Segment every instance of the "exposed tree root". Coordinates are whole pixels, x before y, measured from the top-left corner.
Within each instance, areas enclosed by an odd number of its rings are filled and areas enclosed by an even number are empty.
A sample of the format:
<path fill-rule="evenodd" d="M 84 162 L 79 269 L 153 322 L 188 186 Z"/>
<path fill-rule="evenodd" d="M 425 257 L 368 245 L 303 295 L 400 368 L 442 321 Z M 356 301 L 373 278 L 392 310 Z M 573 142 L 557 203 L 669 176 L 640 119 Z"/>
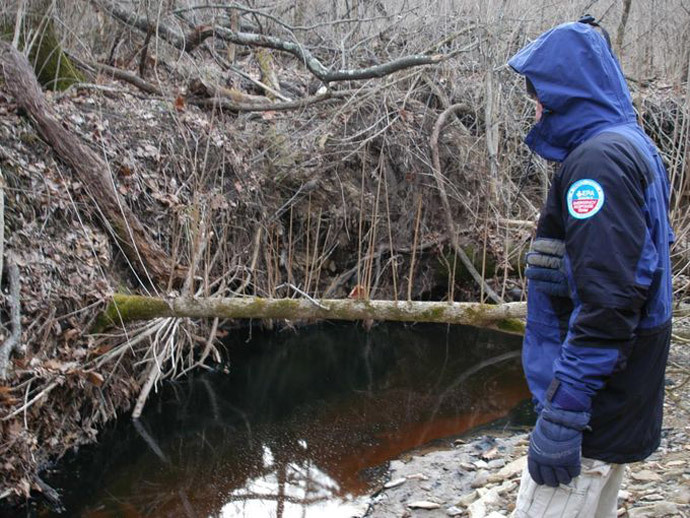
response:
<path fill-rule="evenodd" d="M 486 281 L 473 265 L 472 262 L 460 245 L 458 238 L 458 234 L 446 192 L 443 174 L 442 176 L 438 146 L 438 141 L 440 132 L 444 125 L 448 116 L 458 111 L 465 111 L 469 108 L 463 103 L 459 103 L 451 106 L 440 115 L 435 125 L 431 136 L 430 143 L 432 154 L 434 175 L 436 180 L 446 219 L 447 228 L 452 246 L 463 264 L 472 277 L 483 289 L 486 294 L 493 300 L 498 303 L 502 303 L 503 299 L 488 285 Z"/>

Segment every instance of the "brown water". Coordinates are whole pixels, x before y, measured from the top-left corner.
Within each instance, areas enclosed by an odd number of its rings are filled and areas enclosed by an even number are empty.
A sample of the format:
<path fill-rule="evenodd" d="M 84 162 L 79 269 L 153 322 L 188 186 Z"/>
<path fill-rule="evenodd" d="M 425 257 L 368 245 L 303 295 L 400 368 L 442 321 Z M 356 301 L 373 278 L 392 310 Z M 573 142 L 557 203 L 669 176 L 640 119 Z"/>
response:
<path fill-rule="evenodd" d="M 421 326 L 381 325 L 367 332 L 353 325 L 324 325 L 294 333 L 289 331 L 238 336 L 228 344 L 228 372 L 200 373 L 180 383 L 169 384 L 150 403 L 138 424 L 124 419 L 114 428 L 102 434 L 100 446 L 87 448 L 62 464 L 49 482 L 63 489 L 67 516 L 104 517 L 178 516 L 339 518 L 361 513 L 387 462 L 409 450 L 440 438 L 455 436 L 504 416 L 528 395 L 516 351 L 520 342 L 519 338 L 466 328 L 428 325 Z"/>

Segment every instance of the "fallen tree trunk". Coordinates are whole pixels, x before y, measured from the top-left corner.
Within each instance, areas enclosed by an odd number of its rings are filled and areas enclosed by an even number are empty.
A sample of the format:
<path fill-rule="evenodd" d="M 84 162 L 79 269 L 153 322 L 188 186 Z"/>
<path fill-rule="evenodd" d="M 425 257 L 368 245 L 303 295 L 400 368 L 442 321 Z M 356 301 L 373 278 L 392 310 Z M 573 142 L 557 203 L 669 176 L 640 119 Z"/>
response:
<path fill-rule="evenodd" d="M 61 160 L 72 168 L 94 203 L 97 207 L 105 228 L 115 237 L 133 268 L 142 278 L 166 286 L 171 277 L 182 281 L 186 275 L 185 269 L 174 264 L 168 255 L 152 238 L 131 210 L 116 192 L 107 163 L 62 124 L 44 97 L 35 75 L 27 59 L 9 44 L 0 41 L 0 60 L 6 85 L 20 107 L 26 111 L 40 134 L 52 147 Z"/>
<path fill-rule="evenodd" d="M 104 313 L 98 319 L 95 330 L 100 331 L 109 326 L 140 320 L 170 317 L 210 318 L 310 320 L 314 319 L 355 321 L 364 320 L 440 323 L 466 325 L 495 329 L 521 335 L 524 331 L 523 319 L 526 314 L 526 303 L 509 303 L 497 305 L 474 303 L 416 301 L 412 302 L 380 300 L 336 299 L 272 299 L 252 297 L 224 298 L 193 298 L 185 297 L 172 299 L 116 294 Z"/>
<path fill-rule="evenodd" d="M 195 298 L 185 297 L 170 299 L 135 295 L 115 294 L 112 301 L 98 319 L 94 327 L 94 332 L 100 332 L 110 326 L 129 323 L 134 321 L 173 317 L 186 318 L 273 319 L 296 320 L 335 320 L 356 321 L 361 320 L 436 323 L 482 327 L 520 335 L 524 334 L 524 322 L 527 312 L 527 302 L 514 302 L 495 305 L 465 302 L 403 301 L 346 299 L 277 299 L 253 297 L 219 298 Z M 680 311 L 676 311 L 674 317 L 673 336 L 684 340 L 690 340 L 690 327 L 681 322 L 689 310 L 685 307 Z"/>

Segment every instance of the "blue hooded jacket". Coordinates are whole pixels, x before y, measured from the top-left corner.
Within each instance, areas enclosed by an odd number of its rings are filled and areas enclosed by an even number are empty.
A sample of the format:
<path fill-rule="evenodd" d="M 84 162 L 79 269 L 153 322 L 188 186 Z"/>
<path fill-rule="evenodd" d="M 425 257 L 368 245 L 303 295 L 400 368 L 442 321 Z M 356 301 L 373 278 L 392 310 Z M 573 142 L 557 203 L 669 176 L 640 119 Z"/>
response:
<path fill-rule="evenodd" d="M 541 35 L 511 58 L 508 65 L 531 81 L 545 113 L 525 139 L 531 149 L 546 159 L 563 163 L 553 180 L 540 220 L 532 252 L 528 256 L 528 313 L 522 360 L 528 383 L 539 408 L 549 397 L 560 408 L 592 411 L 591 431 L 584 434 L 583 455 L 611 462 L 632 462 L 646 457 L 659 445 L 664 374 L 669 345 L 672 291 L 669 246 L 674 237 L 668 220 L 669 190 L 666 172 L 656 147 L 639 126 L 622 71 L 606 39 L 590 25 L 578 22 L 563 24 Z"/>

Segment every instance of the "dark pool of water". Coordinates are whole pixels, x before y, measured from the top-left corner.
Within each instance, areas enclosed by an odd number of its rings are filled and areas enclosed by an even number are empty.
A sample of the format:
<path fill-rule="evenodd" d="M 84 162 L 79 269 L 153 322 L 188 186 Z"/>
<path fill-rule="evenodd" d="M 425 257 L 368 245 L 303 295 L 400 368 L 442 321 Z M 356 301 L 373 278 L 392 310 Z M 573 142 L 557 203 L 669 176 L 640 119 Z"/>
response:
<path fill-rule="evenodd" d="M 356 325 L 324 324 L 296 332 L 237 332 L 227 344 L 227 363 L 216 372 L 199 372 L 180 382 L 165 384 L 161 392 L 150 400 L 139 423 L 124 419 L 100 435 L 99 442 L 66 459 L 47 480 L 62 491 L 66 516 L 105 517 L 173 516 L 178 517 L 348 517 L 359 510 L 386 462 L 406 451 L 442 437 L 454 436 L 502 417 L 528 396 L 517 355 L 520 338 L 458 326 L 384 324 L 367 331 Z"/>

